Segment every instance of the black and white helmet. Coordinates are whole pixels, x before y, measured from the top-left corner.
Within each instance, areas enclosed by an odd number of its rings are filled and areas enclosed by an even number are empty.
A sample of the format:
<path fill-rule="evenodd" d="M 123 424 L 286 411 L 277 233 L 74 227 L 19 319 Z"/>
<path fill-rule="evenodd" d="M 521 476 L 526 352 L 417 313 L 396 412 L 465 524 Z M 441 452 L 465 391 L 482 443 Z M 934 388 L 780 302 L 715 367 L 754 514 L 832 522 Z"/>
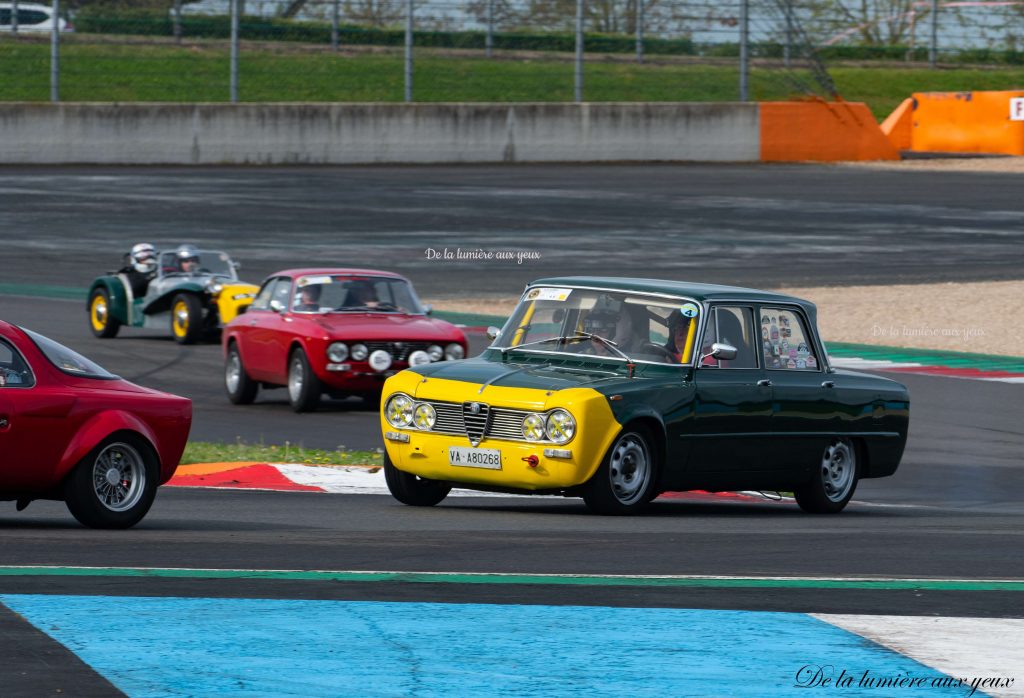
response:
<path fill-rule="evenodd" d="M 152 244 L 146 243 L 140 243 L 133 246 L 130 253 L 131 263 L 135 270 L 141 273 L 148 274 L 156 269 L 156 249 Z"/>

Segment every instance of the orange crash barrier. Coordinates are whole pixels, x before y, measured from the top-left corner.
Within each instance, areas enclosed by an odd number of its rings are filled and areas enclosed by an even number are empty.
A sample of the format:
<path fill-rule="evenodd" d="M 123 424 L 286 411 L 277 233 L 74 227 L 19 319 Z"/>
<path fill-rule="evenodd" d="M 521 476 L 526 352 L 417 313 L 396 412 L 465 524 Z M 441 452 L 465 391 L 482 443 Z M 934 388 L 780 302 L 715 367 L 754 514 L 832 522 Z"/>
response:
<path fill-rule="evenodd" d="M 898 149 L 916 151 L 1024 155 L 1024 91 L 976 91 L 972 92 L 942 92 L 914 93 L 912 98 L 904 101 L 883 124 L 882 129 Z"/>
<path fill-rule="evenodd" d="M 899 160 L 899 151 L 885 135 L 867 106 L 862 103 L 811 101 L 795 102 L 765 102 L 760 104 L 761 161 L 844 161 L 867 160 Z"/>

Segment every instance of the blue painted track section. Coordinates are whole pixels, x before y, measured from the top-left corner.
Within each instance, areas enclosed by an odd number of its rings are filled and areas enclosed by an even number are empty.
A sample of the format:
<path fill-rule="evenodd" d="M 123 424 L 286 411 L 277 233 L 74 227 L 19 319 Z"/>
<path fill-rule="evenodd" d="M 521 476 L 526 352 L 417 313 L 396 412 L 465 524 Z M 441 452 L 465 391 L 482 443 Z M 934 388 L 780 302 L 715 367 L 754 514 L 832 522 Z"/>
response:
<path fill-rule="evenodd" d="M 832 665 L 837 672 L 940 677 L 941 673 L 855 635 L 800 613 L 559 606 L 36 595 L 0 595 L 0 601 L 75 653 L 129 696 L 244 695 L 261 696 L 659 696 L 734 696 L 883 695 L 878 689 L 798 688 L 796 674 L 805 665 Z M 929 687 L 897 693 L 965 696 L 965 689 L 943 690 Z"/>

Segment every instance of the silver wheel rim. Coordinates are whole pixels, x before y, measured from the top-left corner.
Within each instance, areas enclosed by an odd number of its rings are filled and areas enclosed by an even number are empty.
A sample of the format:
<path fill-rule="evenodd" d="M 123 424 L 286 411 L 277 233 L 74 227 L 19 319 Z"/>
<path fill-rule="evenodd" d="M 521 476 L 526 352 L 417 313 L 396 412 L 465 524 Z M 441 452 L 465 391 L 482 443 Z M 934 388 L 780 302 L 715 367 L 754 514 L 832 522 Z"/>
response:
<path fill-rule="evenodd" d="M 104 507 L 113 512 L 124 512 L 134 507 L 142 498 L 145 487 L 145 467 L 142 457 L 136 449 L 126 443 L 114 443 L 103 449 L 94 463 L 92 478 L 95 496 Z"/>
<path fill-rule="evenodd" d="M 229 355 L 227 363 L 225 377 L 228 390 L 233 394 L 238 391 L 241 378 L 241 362 L 237 351 L 232 351 Z"/>
<path fill-rule="evenodd" d="M 288 381 L 289 398 L 294 402 L 298 402 L 300 400 L 304 382 L 304 371 L 301 357 L 297 356 L 292 359 L 289 370 Z"/>
<path fill-rule="evenodd" d="M 613 447 L 609 463 L 609 474 L 612 491 L 618 501 L 623 504 L 632 504 L 640 500 L 646 491 L 651 475 L 651 464 L 647 446 L 641 437 L 633 432 L 620 437 Z"/>
<path fill-rule="evenodd" d="M 821 474 L 823 487 L 826 497 L 833 502 L 841 502 L 847 497 L 853 484 L 856 468 L 855 456 L 851 447 L 845 442 L 837 441 L 827 448 L 823 455 L 821 466 Z"/>

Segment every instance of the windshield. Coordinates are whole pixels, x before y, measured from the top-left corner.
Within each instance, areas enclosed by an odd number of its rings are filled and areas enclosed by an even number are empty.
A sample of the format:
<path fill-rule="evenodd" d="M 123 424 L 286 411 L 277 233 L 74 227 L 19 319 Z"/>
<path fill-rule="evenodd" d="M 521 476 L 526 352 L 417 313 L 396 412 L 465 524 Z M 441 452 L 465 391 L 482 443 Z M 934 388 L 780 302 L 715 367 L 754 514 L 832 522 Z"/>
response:
<path fill-rule="evenodd" d="M 623 359 L 622 353 L 636 361 L 690 365 L 701 306 L 686 299 L 657 298 L 634 293 L 584 289 L 537 287 L 528 290 L 491 347 L 509 351 L 554 352 Z"/>
<path fill-rule="evenodd" d="M 410 283 L 405 280 L 389 277 L 335 275 L 312 275 L 300 277 L 296 281 L 292 307 L 293 312 L 323 313 L 330 312 L 388 312 L 412 314 L 426 314 Z"/>
<path fill-rule="evenodd" d="M 56 368 L 68 374 L 78 377 L 109 380 L 117 379 L 119 377 L 112 374 L 93 362 L 68 348 L 52 340 L 27 329 L 21 329 L 30 337 L 45 356 Z"/>
<path fill-rule="evenodd" d="M 230 257 L 225 252 L 197 250 L 189 256 L 179 255 L 177 250 L 160 252 L 159 261 L 160 274 L 164 276 L 179 275 L 212 275 L 225 277 L 233 280 L 237 278 L 235 269 Z"/>

